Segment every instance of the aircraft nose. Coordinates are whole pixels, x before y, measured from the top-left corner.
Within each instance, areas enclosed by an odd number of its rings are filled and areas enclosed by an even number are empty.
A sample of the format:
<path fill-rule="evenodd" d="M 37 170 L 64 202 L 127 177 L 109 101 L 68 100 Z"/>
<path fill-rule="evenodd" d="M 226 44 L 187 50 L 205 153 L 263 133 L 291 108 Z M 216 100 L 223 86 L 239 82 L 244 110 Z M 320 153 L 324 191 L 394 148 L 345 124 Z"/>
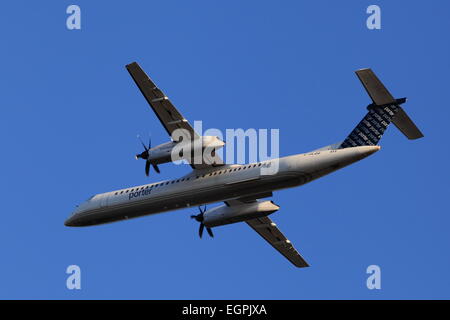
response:
<path fill-rule="evenodd" d="M 73 213 L 70 217 L 65 220 L 64 225 L 69 227 L 73 227 L 78 226 L 77 219 L 78 218 L 76 213 Z"/>
<path fill-rule="evenodd" d="M 64 225 L 69 227 L 74 226 L 72 217 L 69 217 L 69 218 L 65 220 Z"/>

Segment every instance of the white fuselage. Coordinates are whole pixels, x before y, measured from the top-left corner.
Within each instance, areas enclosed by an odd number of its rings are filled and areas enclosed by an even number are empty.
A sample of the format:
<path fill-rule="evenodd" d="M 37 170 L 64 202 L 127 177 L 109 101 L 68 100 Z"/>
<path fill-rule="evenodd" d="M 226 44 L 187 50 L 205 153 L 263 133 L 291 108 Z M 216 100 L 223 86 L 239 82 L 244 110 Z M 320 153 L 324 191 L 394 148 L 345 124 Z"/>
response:
<path fill-rule="evenodd" d="M 302 185 L 362 159 L 379 150 L 380 146 L 361 146 L 352 148 L 316 151 L 245 165 L 225 165 L 217 167 L 213 167 L 203 171 L 195 170 L 189 174 L 178 179 L 162 181 L 155 183 L 133 187 L 95 195 L 85 202 L 81 204 L 65 222 L 66 226 L 85 226 L 101 224 L 152 214 L 194 206 L 250 196 L 267 194 L 273 191 Z"/>

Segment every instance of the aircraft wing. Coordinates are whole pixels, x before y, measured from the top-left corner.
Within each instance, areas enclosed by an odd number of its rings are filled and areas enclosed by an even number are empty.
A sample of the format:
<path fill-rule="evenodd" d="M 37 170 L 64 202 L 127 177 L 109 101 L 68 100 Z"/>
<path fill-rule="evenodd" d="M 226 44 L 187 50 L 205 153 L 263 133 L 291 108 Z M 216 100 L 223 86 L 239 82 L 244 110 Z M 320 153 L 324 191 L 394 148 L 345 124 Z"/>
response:
<path fill-rule="evenodd" d="M 276 224 L 267 216 L 265 217 L 257 218 L 245 221 L 245 222 L 263 238 L 274 248 L 278 251 L 294 265 L 300 268 L 305 267 L 309 267 L 308 263 L 303 258 L 300 254 L 278 228 Z M 252 196 L 228 200 L 224 203 L 228 206 L 238 205 L 244 203 L 249 203 L 258 199 L 272 196 L 271 192 L 268 193 L 256 194 Z"/>
<path fill-rule="evenodd" d="M 291 262 L 291 263 L 300 268 L 305 267 L 309 267 L 308 264 L 290 242 L 272 221 L 269 217 L 265 216 L 267 217 L 258 218 L 246 221 L 247 224 L 252 228 L 272 246 Z"/>
<path fill-rule="evenodd" d="M 182 133 L 187 133 L 182 135 L 185 141 L 191 140 L 191 141 L 200 137 L 186 119 L 181 114 L 168 98 L 147 75 L 137 63 L 134 62 L 125 66 L 148 103 L 171 138 L 178 138 L 176 137 L 172 137 L 173 132 L 178 129 L 183 129 Z M 209 167 L 211 164 L 195 164 L 189 163 L 193 169 L 203 169 Z M 214 155 L 215 159 L 215 163 L 223 163 L 223 160 L 216 154 Z"/>
<path fill-rule="evenodd" d="M 125 66 L 148 103 L 155 113 L 170 137 L 172 137 L 172 133 L 177 129 L 183 129 L 190 134 L 191 138 L 198 138 L 197 134 L 187 120 L 182 116 L 169 99 L 153 82 L 136 62 L 134 62 Z"/>

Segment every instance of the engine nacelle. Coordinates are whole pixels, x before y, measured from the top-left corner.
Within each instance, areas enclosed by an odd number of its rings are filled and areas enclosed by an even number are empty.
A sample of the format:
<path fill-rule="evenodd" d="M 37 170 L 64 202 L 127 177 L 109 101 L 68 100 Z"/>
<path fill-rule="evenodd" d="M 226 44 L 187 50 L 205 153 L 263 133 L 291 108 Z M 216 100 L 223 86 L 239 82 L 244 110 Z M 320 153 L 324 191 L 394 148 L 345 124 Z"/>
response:
<path fill-rule="evenodd" d="M 206 227 L 214 227 L 243 221 L 266 216 L 272 213 L 278 211 L 280 207 L 276 205 L 271 201 L 258 201 L 250 203 L 245 203 L 241 205 L 231 206 L 223 205 L 207 210 L 204 214 L 204 218 L 203 222 Z"/>
<path fill-rule="evenodd" d="M 216 136 L 201 136 L 201 141 L 192 143 L 191 142 L 187 143 L 182 142 L 178 143 L 173 141 L 162 144 L 150 149 L 149 152 L 149 159 L 150 163 L 155 164 L 159 164 L 171 162 L 173 161 L 172 154 L 174 148 L 177 147 L 177 149 L 184 151 L 185 155 L 181 155 L 178 157 L 182 158 L 189 157 L 189 154 L 196 154 L 196 152 L 202 155 L 201 151 L 207 148 L 216 150 L 223 147 L 225 143 Z"/>

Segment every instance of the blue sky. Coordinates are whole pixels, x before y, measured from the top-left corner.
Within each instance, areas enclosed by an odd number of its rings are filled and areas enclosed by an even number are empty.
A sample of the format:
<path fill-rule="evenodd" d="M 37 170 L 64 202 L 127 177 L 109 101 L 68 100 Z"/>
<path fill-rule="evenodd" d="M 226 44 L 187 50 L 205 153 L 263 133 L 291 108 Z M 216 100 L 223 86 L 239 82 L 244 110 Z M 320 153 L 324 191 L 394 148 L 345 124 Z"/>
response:
<path fill-rule="evenodd" d="M 3 4 L 0 22 L 2 52 L 0 133 L 3 153 L 0 159 L 2 204 L 0 230 L 0 298 L 117 299 L 450 299 L 449 212 L 448 122 L 450 118 L 448 103 L 450 62 L 448 1 L 281 1 L 204 1 L 129 1 L 123 4 L 109 1 L 76 1 L 82 12 L 82 30 L 68 31 L 66 25 L 68 1 L 51 2 L 11 1 Z M 144 177 L 144 163 L 133 158 L 141 149 L 135 135 L 151 133 L 155 144 L 167 141 L 167 135 L 123 67 L 131 61 L 138 61 L 189 121 L 202 120 L 204 128 L 280 128 L 280 154 L 302 153 L 343 139 L 364 115 L 369 99 L 352 71 L 371 66 L 395 96 L 410 98 L 405 108 L 425 134 L 425 139 L 409 141 L 391 126 L 381 141 L 382 151 L 365 160 L 305 186 L 275 193 L 274 200 L 282 209 L 271 217 L 312 266 L 296 270 L 243 223 L 215 229 L 215 239 L 198 239 L 197 224 L 188 217 L 197 210 L 184 210 L 91 228 L 67 228 L 62 224 L 75 206 L 93 194 L 186 174 L 190 168 L 163 164 L 161 176 Z M 366 7 L 377 3 L 382 9 L 382 30 L 366 29 Z M 82 289 L 71 291 L 66 288 L 66 268 L 73 263 L 82 269 Z M 382 290 L 366 289 L 366 267 L 373 264 L 381 266 Z"/>

